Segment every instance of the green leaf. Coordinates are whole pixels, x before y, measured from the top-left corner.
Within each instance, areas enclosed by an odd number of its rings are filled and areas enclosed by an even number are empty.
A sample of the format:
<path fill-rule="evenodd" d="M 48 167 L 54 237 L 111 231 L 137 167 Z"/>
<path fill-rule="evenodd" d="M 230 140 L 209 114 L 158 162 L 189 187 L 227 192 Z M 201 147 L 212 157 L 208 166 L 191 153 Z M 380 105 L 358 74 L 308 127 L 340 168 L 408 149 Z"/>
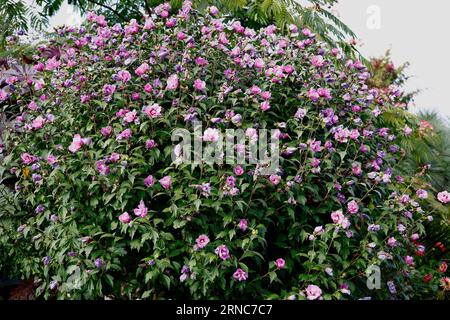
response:
<path fill-rule="evenodd" d="M 277 276 L 276 272 L 272 271 L 273 272 L 269 272 L 270 282 L 271 284 L 276 278 L 277 280 Z"/>

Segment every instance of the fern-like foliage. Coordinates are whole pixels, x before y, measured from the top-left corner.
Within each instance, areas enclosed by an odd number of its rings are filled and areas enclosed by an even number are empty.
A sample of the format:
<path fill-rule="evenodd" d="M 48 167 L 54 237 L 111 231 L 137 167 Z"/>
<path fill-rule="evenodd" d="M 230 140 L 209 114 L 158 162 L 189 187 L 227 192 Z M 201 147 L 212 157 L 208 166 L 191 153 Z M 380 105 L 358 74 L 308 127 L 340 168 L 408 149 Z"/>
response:
<path fill-rule="evenodd" d="M 31 5 L 22 0 L 0 0 L 0 48 L 4 47 L 6 42 L 6 38 L 18 31 L 25 32 L 30 29 L 37 30 L 41 30 L 48 25 L 48 16 L 42 12 L 40 7 Z"/>
<path fill-rule="evenodd" d="M 322 40 L 340 47 L 348 54 L 358 53 L 355 47 L 346 40 L 357 37 L 350 28 L 330 11 L 333 6 L 339 0 L 310 0 L 300 3 L 295 0 L 193 0 L 194 7 L 201 11 L 213 5 L 217 7 L 231 19 L 239 19 L 247 26 L 253 28 L 259 28 L 274 24 L 278 26 L 281 30 L 285 30 L 289 24 L 295 24 L 301 27 L 308 27 Z M 182 6 L 183 0 L 68 0 L 69 4 L 78 8 L 81 13 L 94 9 L 98 10 L 112 22 L 123 22 L 133 18 L 138 19 L 151 8 L 169 1 L 175 11 Z M 56 14 L 65 0 L 36 0 L 36 4 L 42 9 L 37 13 L 28 9 L 22 0 L 0 0 L 0 8 L 6 8 L 7 12 L 0 11 L 5 18 L 0 18 L 3 26 L 8 21 L 14 21 L 14 25 L 26 30 L 30 26 L 37 30 L 48 23 L 48 18 Z M 10 33 L 17 30 L 9 30 Z"/>
<path fill-rule="evenodd" d="M 406 124 L 412 127 L 419 126 L 419 132 L 407 137 L 402 135 L 398 137 L 400 141 L 400 145 L 406 152 L 406 156 L 400 167 L 396 168 L 400 174 L 409 176 L 422 170 L 425 165 L 430 166 L 418 180 L 414 181 L 416 188 L 428 188 L 435 194 L 444 190 L 450 190 L 450 119 L 443 119 L 435 112 L 421 112 L 414 114 L 407 111 L 407 107 L 413 100 L 418 91 L 403 93 L 401 97 L 403 108 L 396 108 L 385 111 L 380 117 L 383 126 L 402 129 Z M 435 197 L 430 195 L 427 200 L 427 206 L 433 213 L 434 220 L 426 225 L 426 237 L 421 241 L 426 248 L 427 255 L 431 255 L 438 261 L 447 256 L 450 248 L 450 209 L 442 205 Z M 372 77 L 368 83 L 371 87 L 385 90 L 392 85 L 402 87 L 409 78 L 406 74 L 408 63 L 396 67 L 391 59 L 389 50 L 383 57 L 371 59 L 371 69 Z M 435 244 L 441 242 L 447 251 L 436 248 Z"/>

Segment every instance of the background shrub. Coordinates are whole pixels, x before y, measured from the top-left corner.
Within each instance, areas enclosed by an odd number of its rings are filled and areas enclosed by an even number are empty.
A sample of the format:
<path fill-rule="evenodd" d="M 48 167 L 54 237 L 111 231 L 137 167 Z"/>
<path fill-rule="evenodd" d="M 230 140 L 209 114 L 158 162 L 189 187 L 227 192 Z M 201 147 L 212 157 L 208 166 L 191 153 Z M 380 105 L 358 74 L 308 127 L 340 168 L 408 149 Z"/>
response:
<path fill-rule="evenodd" d="M 424 197 L 435 198 L 424 190 L 416 191 L 416 177 L 395 176 L 396 167 L 401 166 L 405 153 L 396 143 L 398 138 L 414 135 L 418 125 L 413 118 L 401 118 L 403 127 L 383 127 L 379 115 L 402 107 L 397 101 L 402 94 L 396 85 L 385 91 L 368 88 L 369 73 L 363 63 L 346 59 L 339 51 L 319 42 L 311 31 L 291 26 L 289 35 L 278 34 L 274 26 L 258 31 L 242 27 L 238 22 L 223 22 L 213 7 L 206 16 L 193 13 L 187 1 L 175 16 L 170 15 L 169 5 L 160 5 L 144 23 L 108 26 L 102 16 L 91 13 L 82 28 L 61 27 L 50 44 L 41 46 L 34 56 L 37 77 L 26 82 L 12 77 L 0 93 L 6 109 L 12 101 L 22 114 L 14 120 L 14 129 L 4 131 L 4 160 L 0 171 L 7 185 L 14 185 L 15 211 L 7 215 L 15 226 L 3 227 L 2 249 L 15 267 L 12 272 L 39 282 L 38 295 L 63 298 L 99 298 L 107 295 L 119 298 L 290 298 L 305 299 L 415 297 L 435 292 L 442 281 L 438 274 L 425 284 L 422 277 L 431 271 L 428 262 L 422 255 L 420 241 L 426 223 L 433 216 Z M 205 129 L 244 129 L 251 139 L 254 129 L 278 129 L 283 157 L 280 172 L 269 177 L 259 175 L 256 165 L 193 165 L 173 162 L 171 134 L 176 127 L 191 130 L 193 119 L 201 121 Z M 366 286 L 366 269 L 373 264 L 381 266 L 382 288 L 371 292 Z M 446 203 L 446 193 L 442 193 L 436 206 Z"/>

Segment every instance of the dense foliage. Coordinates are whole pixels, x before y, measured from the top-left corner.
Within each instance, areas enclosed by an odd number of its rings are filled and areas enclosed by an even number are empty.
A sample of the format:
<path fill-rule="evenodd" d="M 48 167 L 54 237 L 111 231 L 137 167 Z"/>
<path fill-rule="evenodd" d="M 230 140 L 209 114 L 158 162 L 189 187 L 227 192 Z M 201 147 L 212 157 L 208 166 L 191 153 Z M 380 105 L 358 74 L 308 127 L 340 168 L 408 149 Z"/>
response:
<path fill-rule="evenodd" d="M 408 178 L 393 174 L 406 155 L 395 141 L 419 134 L 415 119 L 404 118 L 402 127 L 391 128 L 382 126 L 381 114 L 401 108 L 399 87 L 391 86 L 385 91 L 368 88 L 369 73 L 363 63 L 346 59 L 339 49 L 327 47 L 309 30 L 290 26 L 288 35 L 279 33 L 274 25 L 258 31 L 243 27 L 238 21 L 224 22 L 214 6 L 203 16 L 192 11 L 188 0 L 177 14 L 171 16 L 169 4 L 159 5 L 142 25 L 133 20 L 124 25 L 108 26 L 104 18 L 90 12 L 87 24 L 79 28 L 65 27 L 59 30 L 51 45 L 60 48 L 56 51 L 42 45 L 34 55 L 36 75 L 31 79 L 7 78 L 7 86 L 0 90 L 3 108 L 19 107 L 21 113 L 3 134 L 1 177 L 15 191 L 10 205 L 16 208 L 2 214 L 0 248 L 2 267 L 17 275 L 34 278 L 40 284 L 37 293 L 46 298 L 96 298 L 107 296 L 118 298 L 283 298 L 310 299 L 404 298 L 433 296 L 439 288 L 450 289 L 445 266 L 430 268 L 421 238 L 433 211 L 425 200 L 432 197 L 437 207 L 449 203 L 449 194 L 444 190 L 436 196 L 415 183 L 427 168 Z M 174 146 L 170 136 L 176 127 L 191 130 L 193 119 L 203 122 L 205 146 L 219 138 L 219 130 L 243 128 L 248 139 L 237 149 L 245 152 L 254 144 L 260 128 L 275 129 L 283 155 L 278 174 L 260 175 L 257 165 L 192 165 L 170 159 Z M 374 264 L 381 268 L 381 289 L 371 291 L 366 285 L 366 269 Z"/>

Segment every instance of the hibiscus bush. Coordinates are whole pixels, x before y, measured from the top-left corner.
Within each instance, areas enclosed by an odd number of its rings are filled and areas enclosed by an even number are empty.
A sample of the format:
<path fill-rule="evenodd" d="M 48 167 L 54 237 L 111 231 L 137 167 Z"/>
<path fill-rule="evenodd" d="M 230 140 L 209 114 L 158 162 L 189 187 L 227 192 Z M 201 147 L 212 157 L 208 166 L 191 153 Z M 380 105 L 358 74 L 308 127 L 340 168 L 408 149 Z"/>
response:
<path fill-rule="evenodd" d="M 399 107 L 400 88 L 393 86 L 384 91 L 368 88 L 369 72 L 361 62 L 349 60 L 338 50 L 321 43 L 310 30 L 290 26 L 288 34 L 279 33 L 274 25 L 258 31 L 243 27 L 238 21 L 224 22 L 213 6 L 204 16 L 193 11 L 188 0 L 179 12 L 171 16 L 169 4 L 160 5 L 141 24 L 133 20 L 125 25 L 108 26 L 104 18 L 91 12 L 82 28 L 61 27 L 47 44 L 40 45 L 33 56 L 35 75 L 33 79 L 8 78 L 0 93 L 3 108 L 20 107 L 20 114 L 3 134 L 3 161 L 0 171 L 4 184 L 13 189 L 12 205 L 16 208 L 2 214 L 0 225 L 0 260 L 11 274 L 36 280 L 38 295 L 45 298 L 88 299 L 107 297 L 117 299 L 204 298 L 309 299 L 410 298 L 434 293 L 440 287 L 449 288 L 444 268 L 431 270 L 439 275 L 422 280 L 430 271 L 424 246 L 420 242 L 426 222 L 432 219 L 432 209 L 421 205 L 426 197 L 442 208 L 450 199 L 445 190 L 437 197 L 415 183 L 415 177 L 402 177 L 395 174 L 406 153 L 395 142 L 413 135 L 419 124 L 405 117 L 401 129 L 380 126 L 380 114 Z M 237 145 L 236 154 L 249 152 L 261 129 L 272 129 L 281 153 L 279 171 L 264 176 L 258 164 L 195 164 L 179 161 L 183 153 L 172 140 L 174 129 L 186 129 L 192 133 L 194 120 L 203 124 L 203 145 L 214 145 L 225 129 L 243 129 L 246 143 Z M 375 265 L 380 268 L 380 286 L 371 291 L 366 282 L 366 271 Z"/>

